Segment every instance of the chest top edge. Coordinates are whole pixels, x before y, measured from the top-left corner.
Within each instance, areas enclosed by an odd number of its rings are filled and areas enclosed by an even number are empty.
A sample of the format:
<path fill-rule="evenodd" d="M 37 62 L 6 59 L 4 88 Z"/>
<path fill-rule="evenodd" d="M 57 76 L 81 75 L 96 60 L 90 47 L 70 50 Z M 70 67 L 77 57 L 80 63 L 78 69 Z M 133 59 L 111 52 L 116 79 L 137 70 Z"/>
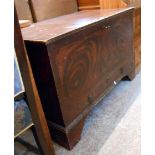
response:
<path fill-rule="evenodd" d="M 57 39 L 72 33 L 80 30 L 88 26 L 104 20 L 111 17 L 122 13 L 129 12 L 134 10 L 134 7 L 126 7 L 128 8 L 110 9 L 105 9 L 91 10 L 87 10 L 74 13 L 67 15 L 62 16 L 47 20 L 42 21 L 31 25 L 30 27 L 24 28 L 22 29 L 22 33 L 24 41 L 29 42 L 35 42 L 40 43 L 47 44 L 50 42 L 57 40 Z"/>

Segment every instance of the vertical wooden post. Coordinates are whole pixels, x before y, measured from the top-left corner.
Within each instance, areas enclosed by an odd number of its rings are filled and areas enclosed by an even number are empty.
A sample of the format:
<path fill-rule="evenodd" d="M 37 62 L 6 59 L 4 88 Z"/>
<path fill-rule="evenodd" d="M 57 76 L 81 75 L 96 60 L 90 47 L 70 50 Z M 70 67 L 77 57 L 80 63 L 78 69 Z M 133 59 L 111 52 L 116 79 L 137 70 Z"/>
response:
<path fill-rule="evenodd" d="M 30 64 L 26 51 L 21 33 L 17 15 L 16 9 L 15 7 L 14 16 L 14 45 L 17 58 L 19 65 L 20 70 L 23 82 L 25 89 L 26 95 L 28 100 L 31 113 L 33 122 L 36 128 L 36 133 L 38 137 L 39 141 L 45 155 L 52 155 L 56 154 L 54 152 L 52 141 L 47 124 L 40 100 L 36 86 L 33 76 Z"/>
<path fill-rule="evenodd" d="M 100 0 L 100 8 L 103 9 L 109 9 L 118 8 L 125 7 L 128 5 L 126 3 L 121 0 Z"/>

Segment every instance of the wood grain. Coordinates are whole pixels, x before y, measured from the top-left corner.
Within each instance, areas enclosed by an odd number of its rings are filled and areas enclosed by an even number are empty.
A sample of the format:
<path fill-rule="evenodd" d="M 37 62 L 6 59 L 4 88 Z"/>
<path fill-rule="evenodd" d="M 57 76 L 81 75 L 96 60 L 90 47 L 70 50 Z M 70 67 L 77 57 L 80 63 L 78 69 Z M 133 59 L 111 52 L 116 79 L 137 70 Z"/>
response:
<path fill-rule="evenodd" d="M 128 5 L 126 3 L 121 0 L 100 0 L 100 8 L 103 9 L 107 9 L 118 8 L 125 7 Z"/>
<path fill-rule="evenodd" d="M 100 8 L 105 9 L 109 9 L 116 8 L 125 7 L 128 5 L 122 0 L 78 0 L 78 6 L 79 10 L 83 10 L 96 9 Z"/>
<path fill-rule="evenodd" d="M 99 5 L 99 0 L 78 0 L 78 6 L 86 6 L 95 5 Z"/>
<path fill-rule="evenodd" d="M 78 9 L 80 11 L 84 10 L 88 10 L 99 9 L 100 7 L 100 5 L 88 5 L 86 6 L 79 6 Z"/>
<path fill-rule="evenodd" d="M 96 1 L 82 0 L 78 0 L 79 8 L 80 12 L 82 10 L 99 9 L 99 8 L 106 9 L 116 8 L 133 6 L 135 7 L 134 24 L 134 42 L 135 56 L 135 60 L 136 70 L 135 71 L 136 73 L 140 71 L 141 59 L 141 1 L 139 0 L 99 0 L 98 2 Z"/>

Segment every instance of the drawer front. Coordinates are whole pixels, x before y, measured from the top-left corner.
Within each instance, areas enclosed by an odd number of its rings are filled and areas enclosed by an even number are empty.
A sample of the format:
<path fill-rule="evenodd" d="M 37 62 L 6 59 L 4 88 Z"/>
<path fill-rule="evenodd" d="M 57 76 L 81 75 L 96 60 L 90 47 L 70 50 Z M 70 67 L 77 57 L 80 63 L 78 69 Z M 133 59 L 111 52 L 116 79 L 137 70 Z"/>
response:
<path fill-rule="evenodd" d="M 132 42 L 132 14 L 124 14 L 126 15 L 122 14 L 117 17 L 100 22 L 94 25 L 88 27 L 65 38 L 60 39 L 52 44 L 49 44 L 48 48 L 50 61 L 56 85 L 57 91 L 64 120 L 66 124 L 70 123 L 73 119 L 81 113 L 85 108 L 91 104 L 95 103 L 97 99 L 103 95 L 105 90 L 108 88 L 111 75 L 114 75 L 113 78 L 121 76 L 122 72 L 121 68 L 130 66 L 126 64 L 132 59 L 130 59 L 133 53 Z"/>

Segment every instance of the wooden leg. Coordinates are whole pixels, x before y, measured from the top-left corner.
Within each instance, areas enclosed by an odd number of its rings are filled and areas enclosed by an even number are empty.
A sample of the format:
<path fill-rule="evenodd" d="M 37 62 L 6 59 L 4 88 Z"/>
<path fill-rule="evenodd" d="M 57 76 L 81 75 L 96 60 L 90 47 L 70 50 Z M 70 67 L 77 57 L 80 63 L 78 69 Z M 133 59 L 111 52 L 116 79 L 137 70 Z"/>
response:
<path fill-rule="evenodd" d="M 135 71 L 128 74 L 129 81 L 130 79 L 132 81 L 135 77 Z"/>
<path fill-rule="evenodd" d="M 66 127 L 62 127 L 53 123 L 49 122 L 48 123 L 51 135 L 52 135 L 53 140 L 62 146 L 69 150 L 71 150 L 78 142 L 80 140 L 83 127 L 85 118 L 84 116 L 82 119 L 77 122 L 76 121 L 74 125 L 74 123 Z"/>
<path fill-rule="evenodd" d="M 121 80 L 128 80 L 132 81 L 135 77 L 135 71 L 129 73 Z"/>

